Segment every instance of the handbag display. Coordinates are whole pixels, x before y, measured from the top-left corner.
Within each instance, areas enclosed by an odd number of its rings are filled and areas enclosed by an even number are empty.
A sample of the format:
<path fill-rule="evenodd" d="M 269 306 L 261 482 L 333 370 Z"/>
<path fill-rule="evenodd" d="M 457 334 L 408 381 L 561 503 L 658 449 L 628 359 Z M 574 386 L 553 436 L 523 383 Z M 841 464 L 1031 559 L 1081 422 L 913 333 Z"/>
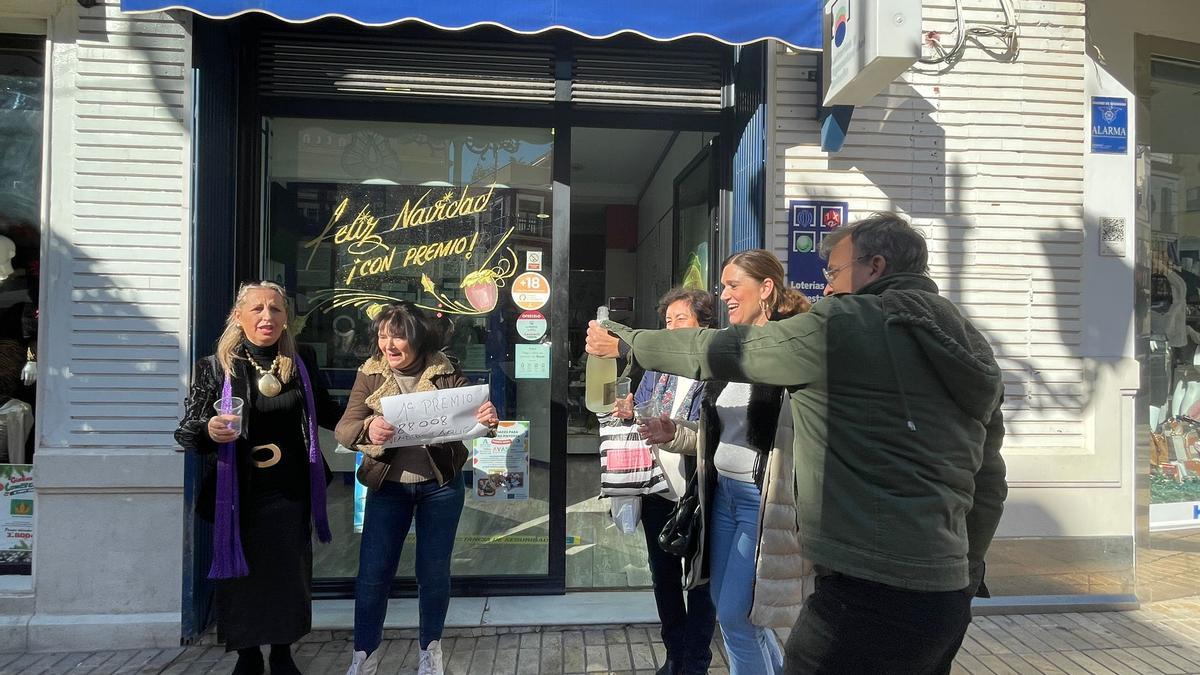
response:
<path fill-rule="evenodd" d="M 696 473 L 693 473 L 688 482 L 686 490 L 669 516 L 658 537 L 658 542 L 661 549 L 667 553 L 689 559 L 696 553 L 699 544 L 702 519 L 701 506 Z"/>

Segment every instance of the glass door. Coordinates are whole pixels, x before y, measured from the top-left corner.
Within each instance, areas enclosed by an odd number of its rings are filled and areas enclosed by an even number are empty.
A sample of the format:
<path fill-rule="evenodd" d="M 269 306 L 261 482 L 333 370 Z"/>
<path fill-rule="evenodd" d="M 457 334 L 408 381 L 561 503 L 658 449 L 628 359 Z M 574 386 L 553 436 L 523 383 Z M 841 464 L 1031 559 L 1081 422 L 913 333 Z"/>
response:
<path fill-rule="evenodd" d="M 487 384 L 501 417 L 500 442 L 476 441 L 464 472 L 466 505 L 458 530 L 452 567 L 454 577 L 549 576 L 551 419 L 550 284 L 552 269 L 552 130 L 531 128 L 351 121 L 278 117 L 270 119 L 266 166 L 264 276 L 286 285 L 296 306 L 298 341 L 315 349 L 322 373 L 335 396 L 347 397 L 357 369 L 370 354 L 375 341 L 367 328 L 375 311 L 387 303 L 406 299 L 422 307 L 442 329 L 445 350 L 474 383 Z M 314 578 L 347 582 L 357 573 L 364 489 L 354 478 L 357 456 L 322 429 L 322 450 L 336 476 L 328 497 L 336 545 L 315 549 Z M 405 546 L 398 577 L 412 577 L 415 546 Z"/>

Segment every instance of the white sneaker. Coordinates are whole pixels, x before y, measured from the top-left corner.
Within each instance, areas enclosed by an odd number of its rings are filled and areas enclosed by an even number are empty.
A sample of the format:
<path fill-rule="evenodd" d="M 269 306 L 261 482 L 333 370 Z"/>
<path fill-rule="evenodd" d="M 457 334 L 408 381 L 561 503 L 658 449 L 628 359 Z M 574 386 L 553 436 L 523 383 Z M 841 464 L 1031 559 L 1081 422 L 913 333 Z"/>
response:
<path fill-rule="evenodd" d="M 435 640 L 430 643 L 427 648 L 420 651 L 420 658 L 418 670 L 418 675 L 444 675 L 444 669 L 443 656 L 440 641 Z"/>
<path fill-rule="evenodd" d="M 364 651 L 354 651 L 352 662 L 346 674 L 347 675 L 376 675 L 379 664 L 379 649 L 369 655 Z"/>

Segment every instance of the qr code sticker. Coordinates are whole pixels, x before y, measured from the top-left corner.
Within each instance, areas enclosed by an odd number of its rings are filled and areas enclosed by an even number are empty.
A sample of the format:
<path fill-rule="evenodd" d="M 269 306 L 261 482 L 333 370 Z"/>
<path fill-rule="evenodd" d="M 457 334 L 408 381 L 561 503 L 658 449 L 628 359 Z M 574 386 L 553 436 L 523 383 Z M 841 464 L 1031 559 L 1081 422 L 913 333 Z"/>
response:
<path fill-rule="evenodd" d="M 1100 234 L 1102 242 L 1113 244 L 1125 242 L 1126 236 L 1125 219 L 1118 217 L 1102 217 L 1099 219 L 1100 225 Z"/>

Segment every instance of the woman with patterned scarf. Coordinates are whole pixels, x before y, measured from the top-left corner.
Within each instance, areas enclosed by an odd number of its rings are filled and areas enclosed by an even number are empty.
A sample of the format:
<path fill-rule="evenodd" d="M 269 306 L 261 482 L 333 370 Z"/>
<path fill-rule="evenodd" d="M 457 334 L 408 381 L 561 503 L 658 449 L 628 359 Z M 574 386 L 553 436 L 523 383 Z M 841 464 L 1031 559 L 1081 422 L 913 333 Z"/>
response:
<path fill-rule="evenodd" d="M 707 673 L 712 658 L 711 645 L 716 623 L 715 610 L 707 583 L 698 584 L 684 591 L 684 558 L 666 552 L 659 546 L 658 537 L 696 469 L 697 432 L 693 425 L 675 424 L 674 419 L 695 421 L 699 417 L 703 386 L 701 382 L 648 370 L 644 375 L 632 400 L 619 401 L 614 412 L 621 417 L 631 417 L 633 407 L 655 402 L 664 417 L 651 422 L 663 436 L 661 445 L 651 445 L 656 459 L 662 467 L 670 489 L 666 493 L 643 495 L 641 519 L 646 540 L 648 559 L 666 658 L 656 675 L 691 675 Z M 659 300 L 658 309 L 667 329 L 711 327 L 714 315 L 714 303 L 711 294 L 695 289 L 673 288 Z M 648 434 L 650 425 L 644 424 L 640 428 Z"/>

